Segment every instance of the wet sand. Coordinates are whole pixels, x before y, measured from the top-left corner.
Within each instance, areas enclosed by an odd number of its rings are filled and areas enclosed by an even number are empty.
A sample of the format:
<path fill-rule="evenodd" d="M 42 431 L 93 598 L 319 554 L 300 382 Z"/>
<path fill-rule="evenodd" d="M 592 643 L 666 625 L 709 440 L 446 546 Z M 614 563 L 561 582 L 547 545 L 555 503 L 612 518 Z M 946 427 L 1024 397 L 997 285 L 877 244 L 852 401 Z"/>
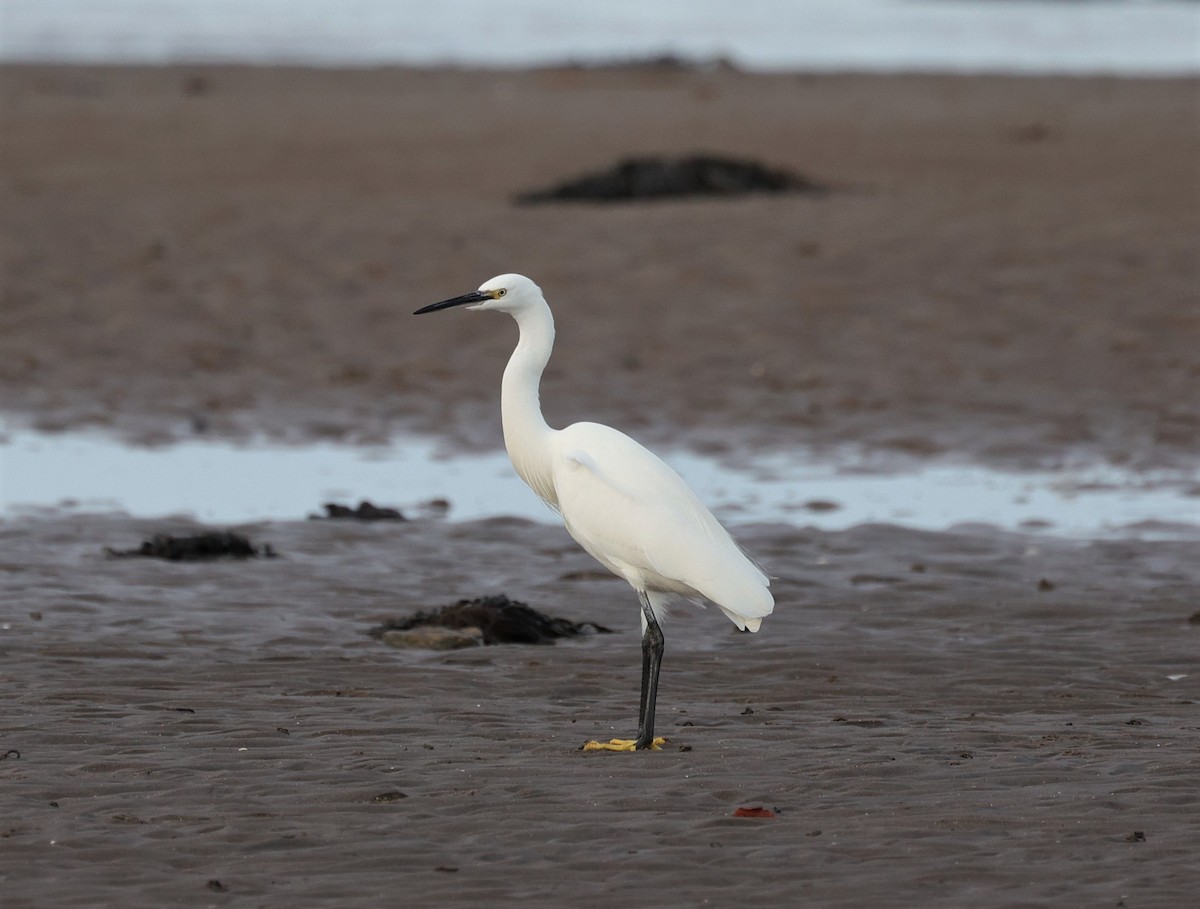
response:
<path fill-rule="evenodd" d="M 1134 466 L 1194 463 L 1200 436 L 1196 81 L 747 75 L 646 69 L 485 74 L 443 71 L 138 70 L 0 68 L 4 112 L 0 409 L 49 429 L 97 425 L 142 441 L 193 435 L 379 439 L 401 427 L 434 430 L 456 445 L 498 445 L 497 380 L 514 333 L 500 318 L 454 313 L 411 319 L 409 311 L 510 269 L 532 274 L 556 304 L 561 339 L 543 394 L 552 422 L 602 418 L 647 439 L 726 453 L 842 444 L 1042 466 L 1083 455 Z M 49 512 L 0 522 L 0 886 L 5 906 L 185 905 L 668 905 L 1184 906 L 1196 893 L 1200 568 L 1193 543 L 1055 541 L 968 527 L 937 534 L 873 525 L 830 534 L 781 524 L 737 527 L 739 539 L 776 575 L 777 610 L 758 635 L 740 635 L 718 613 L 686 610 L 669 625 L 659 708 L 663 753 L 583 754 L 581 742 L 633 731 L 639 668 L 636 601 L 622 582 L 603 578 L 560 528 L 524 522 L 269 523 L 241 528 L 283 558 L 187 565 L 104 556 L 189 522 Z M 747 155 L 835 185 L 830 195 L 607 207 L 512 207 L 510 196 L 639 151 L 685 153 L 700 149 Z M 549 613 L 621 631 L 566 643 L 421 655 L 389 649 L 365 633 L 388 617 L 500 591 Z M 762 805 L 776 818 L 734 818 L 735 809 Z"/>
<path fill-rule="evenodd" d="M 531 72 L 2 69 L 4 313 L 0 317 L 0 409 L 28 414 L 48 428 L 92 423 L 148 440 L 195 432 L 383 439 L 403 425 L 446 433 L 467 444 L 493 446 L 499 430 L 495 391 L 513 326 L 460 313 L 411 318 L 413 308 L 472 289 L 491 275 L 513 270 L 535 277 L 556 309 L 560 335 L 543 397 L 553 422 L 600 418 L 657 442 L 680 438 L 714 449 L 736 448 L 851 443 L 918 453 L 961 452 L 994 461 L 1055 464 L 1065 448 L 1140 466 L 1193 459 L 1200 446 L 1200 178 L 1197 80 L 1039 79 L 765 75 L 651 69 Z M 512 206 L 513 196 L 639 153 L 686 154 L 699 150 L 751 157 L 834 186 L 828 195 L 605 206 Z"/>
<path fill-rule="evenodd" d="M 6 906 L 185 905 L 463 905 L 608 906 L 647 898 L 660 905 L 868 906 L 1187 905 L 1196 893 L 1198 674 L 1196 670 L 1200 568 L 1193 544 L 1114 542 L 1072 545 L 991 534 L 930 534 L 874 525 L 832 535 L 780 526 L 743 527 L 742 541 L 776 571 L 779 609 L 758 635 L 739 634 L 719 613 L 684 611 L 668 627 L 658 727 L 671 740 L 663 753 L 584 754 L 583 740 L 632 733 L 640 664 L 635 600 L 622 582 L 592 578 L 593 563 L 559 529 L 520 521 L 353 525 L 319 522 L 250 526 L 251 538 L 277 547 L 282 559 L 185 565 L 104 558 L 100 545 L 132 546 L 165 523 L 95 516 L 0 525 L 5 749 L 21 750 L 1 764 L 4 812 L 0 857 Z M 394 651 L 366 635 L 378 620 L 484 592 L 509 591 L 548 613 L 598 622 L 621 632 L 547 646 L 497 646 L 439 655 Z M 776 819 L 734 819 L 737 807 L 771 808 Z"/>

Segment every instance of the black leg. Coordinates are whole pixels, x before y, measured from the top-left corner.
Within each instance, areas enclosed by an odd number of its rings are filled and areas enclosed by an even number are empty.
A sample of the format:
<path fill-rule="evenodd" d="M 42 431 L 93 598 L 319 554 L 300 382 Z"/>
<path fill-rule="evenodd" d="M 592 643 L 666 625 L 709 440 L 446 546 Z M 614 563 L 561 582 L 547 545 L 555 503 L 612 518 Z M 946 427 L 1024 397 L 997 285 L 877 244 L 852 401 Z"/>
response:
<path fill-rule="evenodd" d="M 642 749 L 651 747 L 654 737 L 655 710 L 659 675 L 664 647 L 664 636 L 655 616 L 646 593 L 639 591 L 639 596 L 646 621 L 646 628 L 642 641 L 642 652 L 643 658 L 638 733 L 634 748 Z"/>

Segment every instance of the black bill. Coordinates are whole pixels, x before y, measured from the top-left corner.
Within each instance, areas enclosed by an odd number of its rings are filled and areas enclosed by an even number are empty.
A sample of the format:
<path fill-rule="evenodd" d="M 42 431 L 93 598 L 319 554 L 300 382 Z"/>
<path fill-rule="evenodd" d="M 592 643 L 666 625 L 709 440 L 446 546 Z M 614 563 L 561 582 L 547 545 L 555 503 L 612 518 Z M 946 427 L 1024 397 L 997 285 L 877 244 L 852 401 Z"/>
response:
<path fill-rule="evenodd" d="M 421 314 L 446 309 L 457 306 L 483 302 L 492 299 L 491 295 L 478 291 L 473 291 L 463 295 L 431 304 L 417 310 L 412 314 Z"/>

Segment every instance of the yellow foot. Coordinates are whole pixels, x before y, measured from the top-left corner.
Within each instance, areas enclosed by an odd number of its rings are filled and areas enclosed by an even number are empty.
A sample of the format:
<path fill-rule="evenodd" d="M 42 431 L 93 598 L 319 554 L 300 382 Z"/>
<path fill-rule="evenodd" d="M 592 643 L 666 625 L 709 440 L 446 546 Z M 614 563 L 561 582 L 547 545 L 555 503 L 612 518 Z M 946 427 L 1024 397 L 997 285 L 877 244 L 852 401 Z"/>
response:
<path fill-rule="evenodd" d="M 588 741 L 583 746 L 584 751 L 601 751 L 630 752 L 635 750 L 635 740 L 621 739 L 612 739 L 608 742 Z M 662 750 L 661 746 L 668 741 L 663 737 L 655 737 L 650 746 L 652 750 Z"/>

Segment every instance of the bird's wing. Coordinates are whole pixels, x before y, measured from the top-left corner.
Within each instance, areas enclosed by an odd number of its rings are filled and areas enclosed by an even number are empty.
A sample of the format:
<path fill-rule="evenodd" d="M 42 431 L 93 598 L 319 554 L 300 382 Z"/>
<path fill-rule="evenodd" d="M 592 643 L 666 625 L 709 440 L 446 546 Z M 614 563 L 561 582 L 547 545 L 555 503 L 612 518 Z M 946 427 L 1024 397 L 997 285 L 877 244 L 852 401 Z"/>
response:
<path fill-rule="evenodd" d="M 601 424 L 577 423 L 558 433 L 554 462 L 554 481 L 563 517 L 569 531 L 590 554 L 635 585 L 693 596 L 698 594 L 749 616 L 769 613 L 766 577 L 745 557 L 731 537 L 673 469 L 629 437 Z"/>

